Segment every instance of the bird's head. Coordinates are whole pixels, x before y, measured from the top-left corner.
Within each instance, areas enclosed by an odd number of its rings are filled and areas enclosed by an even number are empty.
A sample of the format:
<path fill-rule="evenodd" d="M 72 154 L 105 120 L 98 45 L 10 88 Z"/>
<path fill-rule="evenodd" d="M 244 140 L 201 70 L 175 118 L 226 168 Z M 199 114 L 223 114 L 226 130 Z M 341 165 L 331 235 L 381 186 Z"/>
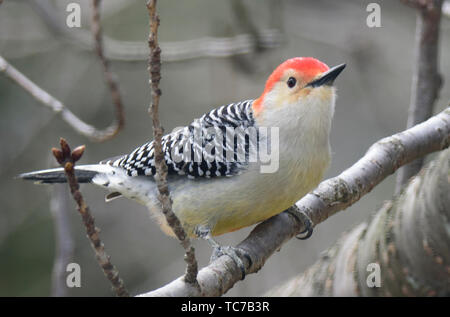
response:
<path fill-rule="evenodd" d="M 292 108 L 287 110 L 291 113 L 296 110 L 305 111 L 311 108 L 323 105 L 328 106 L 334 103 L 334 99 L 335 91 L 333 85 L 335 79 L 345 67 L 345 63 L 330 69 L 326 64 L 312 57 L 295 57 L 287 60 L 277 67 L 269 77 L 266 83 L 265 89 L 261 96 L 253 102 L 253 111 L 257 117 L 263 113 L 278 111 L 284 108 Z"/>

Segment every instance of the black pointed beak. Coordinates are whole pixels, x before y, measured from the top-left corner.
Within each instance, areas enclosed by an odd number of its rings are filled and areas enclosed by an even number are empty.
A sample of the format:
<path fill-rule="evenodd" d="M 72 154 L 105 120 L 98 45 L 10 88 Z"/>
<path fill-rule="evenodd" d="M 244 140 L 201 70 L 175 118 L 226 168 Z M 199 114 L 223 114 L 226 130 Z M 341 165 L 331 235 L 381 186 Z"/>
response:
<path fill-rule="evenodd" d="M 325 85 L 332 86 L 334 82 L 334 81 L 346 66 L 346 64 L 341 64 L 339 65 L 334 67 L 330 69 L 326 72 L 324 73 L 318 78 L 306 85 L 308 86 L 315 87 L 319 87 Z"/>

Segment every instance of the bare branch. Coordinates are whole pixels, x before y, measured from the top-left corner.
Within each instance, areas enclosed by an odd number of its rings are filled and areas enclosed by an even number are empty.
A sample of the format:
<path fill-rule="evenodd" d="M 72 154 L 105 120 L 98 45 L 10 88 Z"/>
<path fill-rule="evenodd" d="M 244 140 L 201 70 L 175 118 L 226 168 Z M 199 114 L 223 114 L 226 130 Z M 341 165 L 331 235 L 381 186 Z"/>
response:
<path fill-rule="evenodd" d="M 153 123 L 154 145 L 154 152 L 156 172 L 155 178 L 159 193 L 158 198 L 162 206 L 162 211 L 166 218 L 167 222 L 182 245 L 186 252 L 185 260 L 187 264 L 187 270 L 184 279 L 187 283 L 192 285 L 196 288 L 198 288 L 197 278 L 198 266 L 195 256 L 195 251 L 179 220 L 172 210 L 172 202 L 167 181 L 167 166 L 165 162 L 161 141 L 163 134 L 163 129 L 160 123 L 158 113 L 159 101 L 161 94 L 159 84 L 161 77 L 161 60 L 160 58 L 161 50 L 158 44 L 158 29 L 160 21 L 156 11 L 156 0 L 148 0 L 147 7 L 150 19 L 150 29 L 148 42 L 150 50 L 149 63 L 150 83 L 152 94 L 152 102 L 149 108 L 149 113 L 152 118 Z"/>
<path fill-rule="evenodd" d="M 201 58 L 221 58 L 251 53 L 257 51 L 258 48 L 269 49 L 279 47 L 283 42 L 283 35 L 278 29 L 265 29 L 259 31 L 259 35 L 256 39 L 253 34 L 240 34 L 229 37 L 206 37 L 190 40 L 159 43 L 162 51 L 161 60 L 164 62 L 176 62 Z M 69 29 L 61 23 L 60 19 L 56 18 L 60 13 L 46 0 L 31 1 L 29 2 L 47 25 L 50 31 L 72 45 L 76 45 L 82 49 L 91 50 L 94 46 L 91 35 L 88 31 L 81 29 Z M 148 46 L 146 42 L 128 41 L 121 41 L 104 35 L 103 38 L 105 50 L 104 55 L 110 60 L 133 61 L 141 61 L 148 59 Z"/>
<path fill-rule="evenodd" d="M 251 263 L 245 258 L 241 259 L 247 265 L 246 274 L 254 273 L 261 269 L 267 259 L 287 241 L 305 229 L 294 215 L 300 209 L 306 213 L 316 225 L 324 221 L 337 212 L 350 206 L 370 191 L 385 178 L 395 172 L 399 167 L 427 154 L 447 148 L 450 143 L 450 106 L 439 114 L 426 121 L 398 134 L 383 139 L 372 145 L 364 156 L 357 162 L 338 176 L 322 182 L 317 189 L 304 197 L 286 212 L 281 213 L 258 225 L 244 241 L 237 246 L 247 252 L 251 258 Z M 202 292 L 197 291 L 180 278 L 156 290 L 140 295 L 143 296 L 220 296 L 227 292 L 233 285 L 241 279 L 241 274 L 234 261 L 228 257 L 221 257 L 199 272 L 198 281 Z"/>
<path fill-rule="evenodd" d="M 65 140 L 62 137 L 60 141 L 61 150 L 54 148 L 52 150 L 53 154 L 58 162 L 64 169 L 71 192 L 72 195 L 78 206 L 78 210 L 81 216 L 86 229 L 87 235 L 91 242 L 91 245 L 96 255 L 96 258 L 105 275 L 111 283 L 117 296 L 128 297 L 129 295 L 117 270 L 111 262 L 110 257 L 104 250 L 104 245 L 100 239 L 99 234 L 99 230 L 95 225 L 94 219 L 90 212 L 89 208 L 86 204 L 82 195 L 79 190 L 79 186 L 75 174 L 75 164 L 81 157 L 84 151 L 84 146 L 77 147 L 72 152 L 69 146 Z"/>
<path fill-rule="evenodd" d="M 54 220 L 55 239 L 56 243 L 55 258 L 52 271 L 52 296 L 63 297 L 67 295 L 68 288 L 66 282 L 66 267 L 71 261 L 74 251 L 74 244 L 70 227 L 69 212 L 70 208 L 69 204 L 67 187 L 63 184 L 55 184 L 51 189 L 51 193 L 50 208 L 52 216 Z"/>
<path fill-rule="evenodd" d="M 43 105 L 51 109 L 56 113 L 60 115 L 62 119 L 68 123 L 76 132 L 96 142 L 102 142 L 113 138 L 124 127 L 124 116 L 123 107 L 117 81 L 109 69 L 109 64 L 104 55 L 103 51 L 102 32 L 100 24 L 100 19 L 99 8 L 100 0 L 92 0 L 92 31 L 95 42 L 96 52 L 102 64 L 105 79 L 109 87 L 115 108 L 115 118 L 113 123 L 107 128 L 103 130 L 98 130 L 93 126 L 86 123 L 80 119 L 73 113 L 61 102 L 38 86 L 24 75 L 7 62 L 4 58 L 0 56 L 0 72 L 2 72 L 15 83 L 21 87 Z"/>
<path fill-rule="evenodd" d="M 99 142 L 104 141 L 114 136 L 116 128 L 114 124 L 105 130 L 98 130 L 93 126 L 86 123 L 80 119 L 73 113 L 60 101 L 42 89 L 11 65 L 2 57 L 0 55 L 0 72 L 4 73 L 5 76 L 21 87 L 44 106 L 50 109 L 57 114 L 78 133 L 94 141 Z"/>
<path fill-rule="evenodd" d="M 249 13 L 249 11 L 243 2 L 239 0 L 232 0 L 231 3 L 232 11 L 235 16 L 235 23 L 240 24 L 244 29 L 249 31 L 249 32 L 255 40 L 254 44 L 256 52 L 264 50 L 264 46 L 261 45 L 260 40 L 260 35 L 257 26 L 253 23 L 252 18 L 252 14 Z"/>
<path fill-rule="evenodd" d="M 409 128 L 428 119 L 432 115 L 434 104 L 437 99 L 442 80 L 438 70 L 439 30 L 441 15 L 442 0 L 402 0 L 404 3 L 417 9 L 417 13 L 414 69 L 411 92 L 411 96 L 407 126 Z M 423 157 L 403 167 L 399 172 L 397 178 L 397 193 L 406 183 L 406 182 L 420 170 L 423 164 Z"/>
<path fill-rule="evenodd" d="M 404 191 L 392 200 L 385 202 L 382 208 L 367 222 L 362 223 L 340 238 L 338 242 L 326 251 L 316 263 L 302 273 L 268 292 L 265 296 L 382 296 L 386 297 L 399 296 L 446 296 L 450 294 L 449 282 L 448 251 L 450 240 L 447 229 L 450 217 L 450 181 L 449 177 L 450 149 L 447 149 L 411 180 Z M 378 281 L 380 287 L 370 287 L 367 282 L 368 274 L 367 268 L 376 262 L 381 268 Z"/>
<path fill-rule="evenodd" d="M 95 42 L 95 48 L 98 56 L 101 61 L 103 67 L 104 75 L 106 81 L 110 90 L 113 102 L 115 106 L 115 112 L 116 116 L 114 126 L 113 124 L 114 129 L 112 133 L 105 138 L 108 139 L 113 137 L 123 128 L 125 120 L 124 112 L 118 85 L 116 78 L 114 77 L 109 68 L 109 63 L 106 59 L 103 52 L 103 48 L 102 31 L 100 21 L 100 12 L 99 8 L 101 0 L 92 0 L 92 17 L 91 30 L 94 36 Z"/>

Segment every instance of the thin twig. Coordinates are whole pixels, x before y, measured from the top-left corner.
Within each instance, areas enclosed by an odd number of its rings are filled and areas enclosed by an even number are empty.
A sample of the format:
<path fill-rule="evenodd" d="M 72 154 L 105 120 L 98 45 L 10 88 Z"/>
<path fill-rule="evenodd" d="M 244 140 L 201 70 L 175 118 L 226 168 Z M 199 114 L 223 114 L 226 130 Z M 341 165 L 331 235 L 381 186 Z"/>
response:
<path fill-rule="evenodd" d="M 7 62 L 4 58 L 0 56 L 0 72 L 2 72 L 15 83 L 21 87 L 43 105 L 51 109 L 56 113 L 60 115 L 62 119 L 68 123 L 78 133 L 96 142 L 102 142 L 113 138 L 123 128 L 125 119 L 121 98 L 117 81 L 109 68 L 109 64 L 104 55 L 103 50 L 102 29 L 101 31 L 99 8 L 100 0 L 93 0 L 92 5 L 92 31 L 95 42 L 96 53 L 101 61 L 104 73 L 104 76 L 110 90 L 113 102 L 115 106 L 115 118 L 112 124 L 104 130 L 98 130 L 93 126 L 86 123 L 80 119 L 73 113 L 60 101 L 42 89 Z"/>
<path fill-rule="evenodd" d="M 116 134 L 114 124 L 110 127 L 103 130 L 98 130 L 93 126 L 86 123 L 80 119 L 73 113 L 60 101 L 42 89 L 11 65 L 2 57 L 0 55 L 0 72 L 4 73 L 5 76 L 21 87 L 44 106 L 50 109 L 57 114 L 78 133 L 94 141 L 99 142 L 109 139 Z"/>
<path fill-rule="evenodd" d="M 359 161 L 336 177 L 324 181 L 311 193 L 306 195 L 286 212 L 281 213 L 258 225 L 244 241 L 240 243 L 237 247 L 244 250 L 251 257 L 251 262 L 245 258 L 240 259 L 245 263 L 246 274 L 255 273 L 261 269 L 269 257 L 278 250 L 289 240 L 305 229 L 304 225 L 294 216 L 299 209 L 306 213 L 316 225 L 324 221 L 339 211 L 349 207 L 369 192 L 384 179 L 395 172 L 399 167 L 427 154 L 447 148 L 450 144 L 450 106 L 439 114 L 426 121 L 398 134 L 383 139 L 372 145 L 364 156 Z M 233 260 L 228 257 L 220 257 L 201 270 L 198 275 L 198 281 L 201 288 L 201 293 L 183 281 L 182 277 L 156 290 L 140 295 L 143 296 L 220 296 L 224 294 L 236 283 L 241 280 L 241 274 Z"/>
<path fill-rule="evenodd" d="M 104 245 L 100 239 L 99 234 L 99 230 L 95 225 L 94 219 L 90 212 L 89 208 L 86 204 L 82 195 L 79 190 L 79 186 L 75 174 L 75 164 L 82 156 L 85 148 L 84 146 L 80 146 L 71 151 L 69 146 L 65 140 L 61 137 L 60 142 L 61 150 L 54 148 L 52 150 L 53 154 L 58 162 L 64 169 L 71 192 L 72 195 L 77 204 L 79 212 L 85 225 L 88 237 L 91 241 L 91 245 L 96 255 L 96 258 L 105 275 L 111 283 L 117 296 L 128 297 L 129 295 L 128 291 L 126 290 L 122 280 L 119 276 L 119 273 L 110 260 L 110 256 L 105 252 Z"/>
<path fill-rule="evenodd" d="M 123 128 L 125 120 L 123 106 L 119 89 L 117 81 L 115 77 L 111 72 L 109 68 L 109 62 L 105 57 L 103 51 L 103 41 L 102 30 L 100 20 L 100 12 L 99 7 L 102 0 L 92 0 L 92 17 L 91 30 L 94 36 L 95 44 L 95 49 L 98 56 L 101 61 L 103 67 L 104 75 L 106 81 L 110 90 L 113 102 L 115 106 L 115 121 L 112 127 L 111 135 L 108 135 L 108 139 L 114 136 Z"/>
<path fill-rule="evenodd" d="M 441 15 L 442 0 L 401 0 L 406 4 L 417 9 L 417 16 L 416 27 L 414 71 L 413 76 L 407 128 L 411 127 L 426 120 L 432 115 L 434 104 L 437 99 L 442 82 L 438 69 L 439 31 Z M 396 191 L 399 192 L 411 177 L 417 174 L 423 165 L 424 158 L 421 158 L 403 167 L 398 173 Z"/>
<path fill-rule="evenodd" d="M 161 77 L 161 50 L 158 44 L 158 29 L 160 21 L 156 11 L 156 0 L 148 0 L 147 5 L 150 21 L 150 29 L 148 42 L 150 50 L 149 63 L 148 69 L 150 74 L 150 86 L 152 94 L 152 102 L 148 110 L 153 122 L 154 146 L 156 174 L 155 177 L 159 193 L 158 198 L 162 206 L 162 211 L 166 218 L 167 222 L 186 251 L 185 260 L 187 267 L 184 279 L 187 283 L 198 287 L 197 277 L 198 269 L 198 265 L 195 256 L 195 251 L 179 220 L 172 210 L 172 202 L 167 181 L 167 166 L 164 159 L 161 142 L 163 134 L 163 129 L 160 123 L 158 111 L 161 92 L 159 85 Z"/>

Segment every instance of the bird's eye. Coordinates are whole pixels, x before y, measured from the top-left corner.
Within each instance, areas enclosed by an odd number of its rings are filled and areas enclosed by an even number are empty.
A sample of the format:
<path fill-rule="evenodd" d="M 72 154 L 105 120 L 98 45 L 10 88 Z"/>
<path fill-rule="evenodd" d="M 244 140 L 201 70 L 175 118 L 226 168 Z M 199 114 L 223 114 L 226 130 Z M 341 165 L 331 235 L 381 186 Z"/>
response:
<path fill-rule="evenodd" d="M 289 88 L 293 88 L 296 84 L 296 79 L 294 77 L 290 77 L 287 82 L 287 84 Z"/>

